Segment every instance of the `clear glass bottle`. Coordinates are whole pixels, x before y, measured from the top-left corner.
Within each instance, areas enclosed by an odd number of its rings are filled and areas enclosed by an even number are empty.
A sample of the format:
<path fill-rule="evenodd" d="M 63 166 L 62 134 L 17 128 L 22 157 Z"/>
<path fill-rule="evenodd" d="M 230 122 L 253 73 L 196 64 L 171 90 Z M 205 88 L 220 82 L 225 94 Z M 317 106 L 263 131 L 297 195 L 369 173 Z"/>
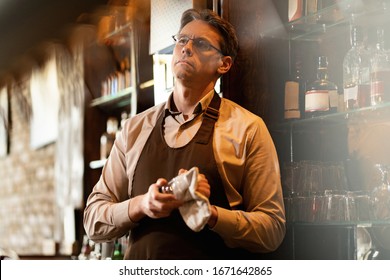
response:
<path fill-rule="evenodd" d="M 103 133 L 100 139 L 100 159 L 106 159 L 109 155 L 113 145 L 116 137 L 116 133 L 118 129 L 118 122 L 116 118 L 112 117 L 108 118 L 107 123 L 106 132 Z"/>
<path fill-rule="evenodd" d="M 364 30 L 359 26 L 353 26 L 351 32 L 351 47 L 346 54 L 343 61 L 343 78 L 344 100 L 344 107 L 346 111 L 369 106 L 370 104 L 370 55 L 364 45 Z"/>
<path fill-rule="evenodd" d="M 317 16 L 317 23 L 323 23 L 321 24 L 332 23 L 342 19 L 343 17 L 341 10 L 339 6 L 338 0 L 318 0 L 317 3 L 318 10 L 319 12 Z"/>
<path fill-rule="evenodd" d="M 324 115 L 329 113 L 331 107 L 330 103 L 332 100 L 332 108 L 338 104 L 338 89 L 336 84 L 328 80 L 328 60 L 326 56 L 320 56 L 318 59 L 317 75 L 317 79 L 313 82 L 307 86 L 307 89 L 305 95 L 305 117 L 308 118 Z"/>
<path fill-rule="evenodd" d="M 378 28 L 376 32 L 377 36 L 376 48 L 373 51 L 371 57 L 370 92 L 371 98 L 371 105 L 374 106 L 386 102 L 390 101 L 390 54 L 389 50 L 386 50 L 385 47 L 384 28 Z"/>
<path fill-rule="evenodd" d="M 101 243 L 94 243 L 93 249 L 90 254 L 90 258 L 88 259 L 93 260 L 101 260 Z"/>
<path fill-rule="evenodd" d="M 301 97 L 303 93 L 303 83 L 301 75 L 301 62 L 297 61 L 293 70 L 289 78 L 285 83 L 284 102 L 284 117 L 286 120 L 291 119 L 301 119 Z"/>
<path fill-rule="evenodd" d="M 78 259 L 81 260 L 87 260 L 91 257 L 90 256 L 92 249 L 90 241 L 87 235 L 84 235 L 83 237 L 83 241 L 81 251 L 79 255 L 78 254 Z"/>
<path fill-rule="evenodd" d="M 118 130 L 116 132 L 116 138 L 118 138 L 124 126 L 124 124 L 128 117 L 128 115 L 126 111 L 123 111 L 121 114 L 121 118 Z"/>

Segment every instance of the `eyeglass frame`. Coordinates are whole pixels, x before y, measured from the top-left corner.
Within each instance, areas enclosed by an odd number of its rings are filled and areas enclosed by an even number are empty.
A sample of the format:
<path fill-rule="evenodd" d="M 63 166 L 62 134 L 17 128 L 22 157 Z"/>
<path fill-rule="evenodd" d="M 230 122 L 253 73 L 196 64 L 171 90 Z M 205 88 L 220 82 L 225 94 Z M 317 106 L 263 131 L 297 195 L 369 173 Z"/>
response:
<path fill-rule="evenodd" d="M 201 51 L 205 51 L 209 50 L 211 48 L 215 50 L 220 54 L 223 56 L 225 56 L 225 54 L 219 49 L 207 41 L 207 39 L 200 37 L 195 38 L 191 38 L 186 35 L 176 34 L 177 35 L 172 35 L 172 39 L 174 40 L 175 44 L 177 44 L 183 47 L 187 45 L 189 41 L 193 41 L 195 48 Z M 202 50 L 201 48 L 197 47 L 199 40 L 201 40 L 205 42 L 208 48 L 207 50 L 206 49 Z M 186 39 L 186 42 L 183 44 L 179 43 L 180 38 L 181 39 Z M 181 36 L 179 39 L 178 36 Z"/>

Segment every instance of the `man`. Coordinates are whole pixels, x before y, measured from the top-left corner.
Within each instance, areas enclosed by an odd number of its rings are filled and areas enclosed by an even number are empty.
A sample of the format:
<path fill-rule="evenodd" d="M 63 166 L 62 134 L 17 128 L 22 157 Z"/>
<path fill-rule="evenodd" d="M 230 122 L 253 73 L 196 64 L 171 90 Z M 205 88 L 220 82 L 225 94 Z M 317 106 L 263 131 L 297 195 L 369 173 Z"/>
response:
<path fill-rule="evenodd" d="M 126 253 L 126 258 L 135 259 L 232 259 L 253 258 L 253 253 L 266 253 L 277 249 L 285 235 L 285 220 L 278 161 L 275 148 L 266 126 L 260 118 L 229 100 L 220 97 L 213 90 L 219 77 L 229 71 L 238 50 L 238 43 L 233 27 L 210 10 L 197 11 L 192 9 L 183 13 L 179 33 L 173 37 L 176 43 L 173 53 L 172 66 L 175 81 L 174 90 L 167 102 L 156 106 L 129 119 L 116 141 L 100 178 L 88 199 L 84 217 L 84 225 L 87 233 L 92 240 L 101 242 L 115 239 L 130 232 L 130 245 Z M 205 227 L 199 232 L 192 231 L 183 221 L 178 209 L 183 203 L 172 194 L 160 193 L 159 188 L 166 185 L 167 181 L 193 167 L 199 167 L 197 191 L 210 201 L 211 215 Z"/>

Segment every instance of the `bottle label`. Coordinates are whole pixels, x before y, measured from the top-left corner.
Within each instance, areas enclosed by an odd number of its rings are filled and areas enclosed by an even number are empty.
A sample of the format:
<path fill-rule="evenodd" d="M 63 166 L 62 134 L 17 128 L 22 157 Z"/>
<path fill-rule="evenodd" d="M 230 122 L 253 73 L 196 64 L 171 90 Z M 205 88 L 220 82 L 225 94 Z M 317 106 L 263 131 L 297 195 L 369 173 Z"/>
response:
<path fill-rule="evenodd" d="M 285 84 L 285 89 L 284 110 L 285 114 L 284 112 L 285 119 L 296 119 L 300 118 L 299 101 L 299 83 L 295 81 L 287 81 Z"/>
<path fill-rule="evenodd" d="M 285 110 L 284 113 L 284 118 L 287 119 L 300 119 L 301 117 L 300 111 L 296 109 L 294 110 Z"/>
<path fill-rule="evenodd" d="M 305 112 L 324 111 L 328 111 L 329 109 L 329 91 L 327 90 L 311 90 L 306 92 L 305 97 Z"/>
<path fill-rule="evenodd" d="M 302 17 L 303 5 L 303 0 L 289 0 L 288 3 L 288 18 L 290 22 L 298 19 Z"/>
<path fill-rule="evenodd" d="M 371 95 L 378 96 L 383 95 L 384 93 L 384 85 L 383 81 L 375 81 L 371 82 Z"/>
<path fill-rule="evenodd" d="M 284 106 L 286 110 L 295 109 L 299 109 L 299 82 L 289 81 L 285 83 L 285 99 Z"/>
<path fill-rule="evenodd" d="M 339 100 L 339 98 L 337 90 L 330 90 L 329 93 L 329 102 L 330 108 L 338 108 Z"/>
<path fill-rule="evenodd" d="M 344 101 L 347 102 L 349 100 L 357 100 L 358 94 L 358 86 L 356 85 L 357 86 L 346 88 L 344 88 Z"/>
<path fill-rule="evenodd" d="M 371 88 L 370 86 L 371 91 L 370 102 L 372 106 L 374 106 L 380 104 L 384 102 L 384 85 L 383 81 L 375 81 L 371 82 Z"/>

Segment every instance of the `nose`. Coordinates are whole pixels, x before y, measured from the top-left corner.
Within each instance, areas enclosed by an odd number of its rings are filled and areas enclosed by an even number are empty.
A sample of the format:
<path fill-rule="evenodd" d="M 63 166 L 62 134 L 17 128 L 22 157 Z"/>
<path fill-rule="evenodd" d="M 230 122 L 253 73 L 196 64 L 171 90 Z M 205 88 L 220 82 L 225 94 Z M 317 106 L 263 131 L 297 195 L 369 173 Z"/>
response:
<path fill-rule="evenodd" d="M 193 44 L 192 40 L 188 40 L 188 41 L 182 48 L 182 53 L 184 53 L 188 55 L 191 55 L 193 52 Z"/>

